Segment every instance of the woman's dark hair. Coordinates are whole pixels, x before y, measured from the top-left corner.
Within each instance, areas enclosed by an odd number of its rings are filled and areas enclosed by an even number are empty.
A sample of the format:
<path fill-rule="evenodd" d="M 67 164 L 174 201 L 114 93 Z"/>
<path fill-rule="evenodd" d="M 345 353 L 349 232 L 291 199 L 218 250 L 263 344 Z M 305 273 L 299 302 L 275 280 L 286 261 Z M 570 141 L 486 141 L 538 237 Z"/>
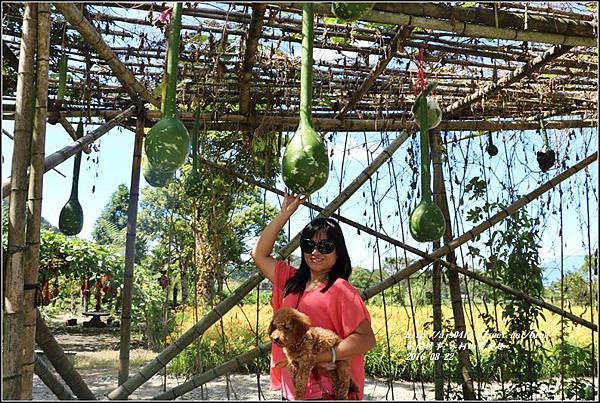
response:
<path fill-rule="evenodd" d="M 350 259 L 342 231 L 337 221 L 330 218 L 318 217 L 305 226 L 301 233 L 301 239 L 312 239 L 315 234 L 322 232 L 327 235 L 327 239 L 334 241 L 335 247 L 335 251 L 337 255 L 337 259 L 329 274 L 327 285 L 321 292 L 326 292 L 333 284 L 337 278 L 342 278 L 348 280 L 352 271 Z M 284 297 L 291 293 L 302 293 L 305 289 L 306 283 L 310 278 L 310 269 L 304 257 L 304 253 L 301 253 L 301 263 L 297 273 L 286 282 L 284 289 Z"/>

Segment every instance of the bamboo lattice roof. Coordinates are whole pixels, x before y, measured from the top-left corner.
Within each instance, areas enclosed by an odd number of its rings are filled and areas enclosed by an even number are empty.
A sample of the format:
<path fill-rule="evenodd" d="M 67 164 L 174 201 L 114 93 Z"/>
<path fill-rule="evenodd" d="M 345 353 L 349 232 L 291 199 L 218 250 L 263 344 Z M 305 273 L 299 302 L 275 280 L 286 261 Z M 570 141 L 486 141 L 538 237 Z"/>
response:
<path fill-rule="evenodd" d="M 321 130 L 380 130 L 412 126 L 410 111 L 415 98 L 413 85 L 417 77 L 416 53 L 420 47 L 425 51 L 427 79 L 437 81 L 436 95 L 445 113 L 442 128 L 460 130 L 536 127 L 538 118 L 574 121 L 554 127 L 596 127 L 598 95 L 597 14 L 589 2 L 537 3 L 483 3 L 446 2 L 442 3 L 377 3 L 372 11 L 359 22 L 348 24 L 334 18 L 329 3 L 316 4 L 313 115 L 316 127 Z M 191 105 L 197 102 L 206 106 L 205 120 L 211 129 L 238 129 L 293 130 L 297 125 L 300 79 L 301 3 L 243 3 L 185 3 L 180 57 L 178 102 L 183 119 L 192 124 Z M 159 99 L 167 45 L 165 27 L 157 21 L 166 3 L 85 3 L 76 5 L 116 56 L 155 100 Z M 96 121 L 113 117 L 136 101 L 137 96 L 117 78 L 107 62 L 53 6 L 49 98 L 55 98 L 58 81 L 58 61 L 63 51 L 69 55 L 68 105 L 62 114 L 68 117 L 83 113 Z M 12 65 L 19 52 L 22 3 L 3 3 L 3 64 Z M 15 89 L 5 82 L 3 95 L 4 117 L 9 118 Z M 559 52 L 536 64 L 535 59 L 554 49 Z M 156 111 L 147 122 L 150 127 L 160 114 Z M 66 26 L 67 41 L 63 49 L 62 38 Z M 512 73 L 515 77 L 514 82 L 505 83 Z M 530 71 L 532 63 L 539 68 Z"/>

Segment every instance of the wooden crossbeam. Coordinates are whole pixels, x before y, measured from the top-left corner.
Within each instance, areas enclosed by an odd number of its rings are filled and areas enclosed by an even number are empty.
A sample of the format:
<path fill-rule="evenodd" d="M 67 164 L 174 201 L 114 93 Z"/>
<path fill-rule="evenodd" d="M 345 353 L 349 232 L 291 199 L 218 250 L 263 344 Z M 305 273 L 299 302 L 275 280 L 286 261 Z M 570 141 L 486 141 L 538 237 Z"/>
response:
<path fill-rule="evenodd" d="M 250 108 L 250 91 L 252 75 L 252 68 L 255 62 L 258 44 L 261 34 L 266 8 L 266 4 L 262 3 L 257 3 L 252 5 L 252 17 L 248 31 L 243 63 L 239 78 L 240 78 L 240 98 L 239 102 L 240 106 L 240 114 L 247 115 Z"/>
<path fill-rule="evenodd" d="M 383 54 L 367 78 L 355 92 L 350 97 L 348 101 L 337 114 L 335 119 L 343 119 L 347 113 L 362 97 L 372 86 L 377 78 L 385 69 L 389 63 L 397 53 L 399 42 L 406 39 L 411 33 L 414 28 L 412 27 L 399 27 L 396 33 L 390 42 L 385 48 Z"/>
<path fill-rule="evenodd" d="M 67 21 L 81 34 L 83 38 L 90 47 L 95 50 L 98 55 L 106 61 L 111 68 L 114 74 L 120 81 L 132 98 L 134 100 L 140 97 L 160 109 L 160 101 L 154 98 L 142 84 L 136 80 L 134 75 L 118 58 L 109 46 L 105 42 L 100 35 L 88 20 L 84 16 L 75 4 L 58 2 L 53 4 L 57 10 L 61 12 Z"/>

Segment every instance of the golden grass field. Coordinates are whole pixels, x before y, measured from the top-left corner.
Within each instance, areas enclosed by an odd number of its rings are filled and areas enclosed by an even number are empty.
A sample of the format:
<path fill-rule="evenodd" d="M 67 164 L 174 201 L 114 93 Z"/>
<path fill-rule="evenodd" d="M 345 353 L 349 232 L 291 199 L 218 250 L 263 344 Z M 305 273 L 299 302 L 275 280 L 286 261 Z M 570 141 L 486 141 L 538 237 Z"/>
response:
<path fill-rule="evenodd" d="M 410 309 L 394 305 L 386 307 L 387 325 L 387 334 L 389 335 L 390 345 L 399 350 L 410 350 L 417 343 L 412 315 Z M 226 335 L 233 337 L 242 334 L 254 333 L 257 321 L 257 304 L 251 305 L 237 306 L 228 312 L 223 319 L 223 327 Z M 560 341 L 561 329 L 560 316 L 549 311 L 543 310 L 544 319 L 540 318 L 538 329 L 533 329 L 527 337 L 537 336 L 546 342 L 553 344 Z M 474 334 L 480 347 L 484 344 L 486 338 L 490 337 L 483 319 L 479 316 L 479 311 L 485 312 L 483 306 L 471 304 L 473 321 L 471 323 L 471 313 L 468 305 L 464 304 L 465 316 L 467 323 L 467 339 L 472 343 Z M 564 326 L 564 340 L 581 347 L 589 346 L 593 339 L 591 330 L 582 326 L 569 321 Z M 431 326 L 426 329 L 425 324 L 432 321 L 432 306 L 420 306 L 415 308 L 414 321 L 416 325 L 416 336 L 424 343 L 431 334 Z M 372 321 L 373 330 L 379 343 L 385 343 L 386 337 L 386 323 L 383 306 L 368 306 Z M 258 306 L 259 324 L 259 334 L 262 341 L 267 341 L 266 330 L 272 315 L 271 306 L 267 304 Z M 191 327 L 193 323 L 193 308 L 187 308 L 184 315 L 178 315 L 179 322 L 175 333 L 170 336 L 168 342 Z M 205 338 L 218 340 L 220 332 L 220 323 L 218 322 L 205 333 Z M 583 307 L 576 306 L 571 309 L 572 313 L 591 321 L 591 311 L 589 307 L 585 313 Z M 443 306 L 442 312 L 444 320 L 448 320 L 453 331 L 452 311 L 450 306 Z M 501 319 L 502 309 L 498 306 L 497 311 L 499 322 L 498 333 L 509 336 Z M 598 317 L 594 316 L 593 321 L 597 322 Z M 491 307 L 490 314 L 494 314 Z"/>

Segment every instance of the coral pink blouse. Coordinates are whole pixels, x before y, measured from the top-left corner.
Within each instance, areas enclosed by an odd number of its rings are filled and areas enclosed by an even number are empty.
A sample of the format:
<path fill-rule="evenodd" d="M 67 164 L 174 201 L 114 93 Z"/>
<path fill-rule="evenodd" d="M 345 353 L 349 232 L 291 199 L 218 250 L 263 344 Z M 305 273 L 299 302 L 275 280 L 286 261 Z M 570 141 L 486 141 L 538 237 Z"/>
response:
<path fill-rule="evenodd" d="M 289 307 L 296 308 L 310 317 L 312 326 L 317 326 L 332 330 L 343 339 L 355 331 L 359 324 L 365 319 L 371 321 L 370 315 L 364 303 L 355 288 L 347 281 L 340 278 L 324 293 L 319 291 L 326 286 L 326 282 L 314 290 L 306 291 L 302 294 L 289 294 L 283 299 L 283 291 L 286 281 L 294 275 L 297 269 L 289 265 L 284 261 L 279 261 L 276 266 L 271 303 L 274 312 L 282 307 Z M 282 348 L 273 343 L 271 359 L 270 379 L 271 389 L 281 389 L 284 397 L 289 400 L 293 400 L 295 389 L 286 366 L 280 369 L 275 367 L 278 362 L 285 359 Z M 311 374 L 308 382 L 307 393 L 305 399 L 322 399 L 325 392 L 333 395 L 333 389 L 329 377 L 323 376 L 318 380 Z M 364 354 L 351 358 L 351 364 L 352 378 L 359 388 L 357 399 L 363 400 L 364 382 Z"/>

